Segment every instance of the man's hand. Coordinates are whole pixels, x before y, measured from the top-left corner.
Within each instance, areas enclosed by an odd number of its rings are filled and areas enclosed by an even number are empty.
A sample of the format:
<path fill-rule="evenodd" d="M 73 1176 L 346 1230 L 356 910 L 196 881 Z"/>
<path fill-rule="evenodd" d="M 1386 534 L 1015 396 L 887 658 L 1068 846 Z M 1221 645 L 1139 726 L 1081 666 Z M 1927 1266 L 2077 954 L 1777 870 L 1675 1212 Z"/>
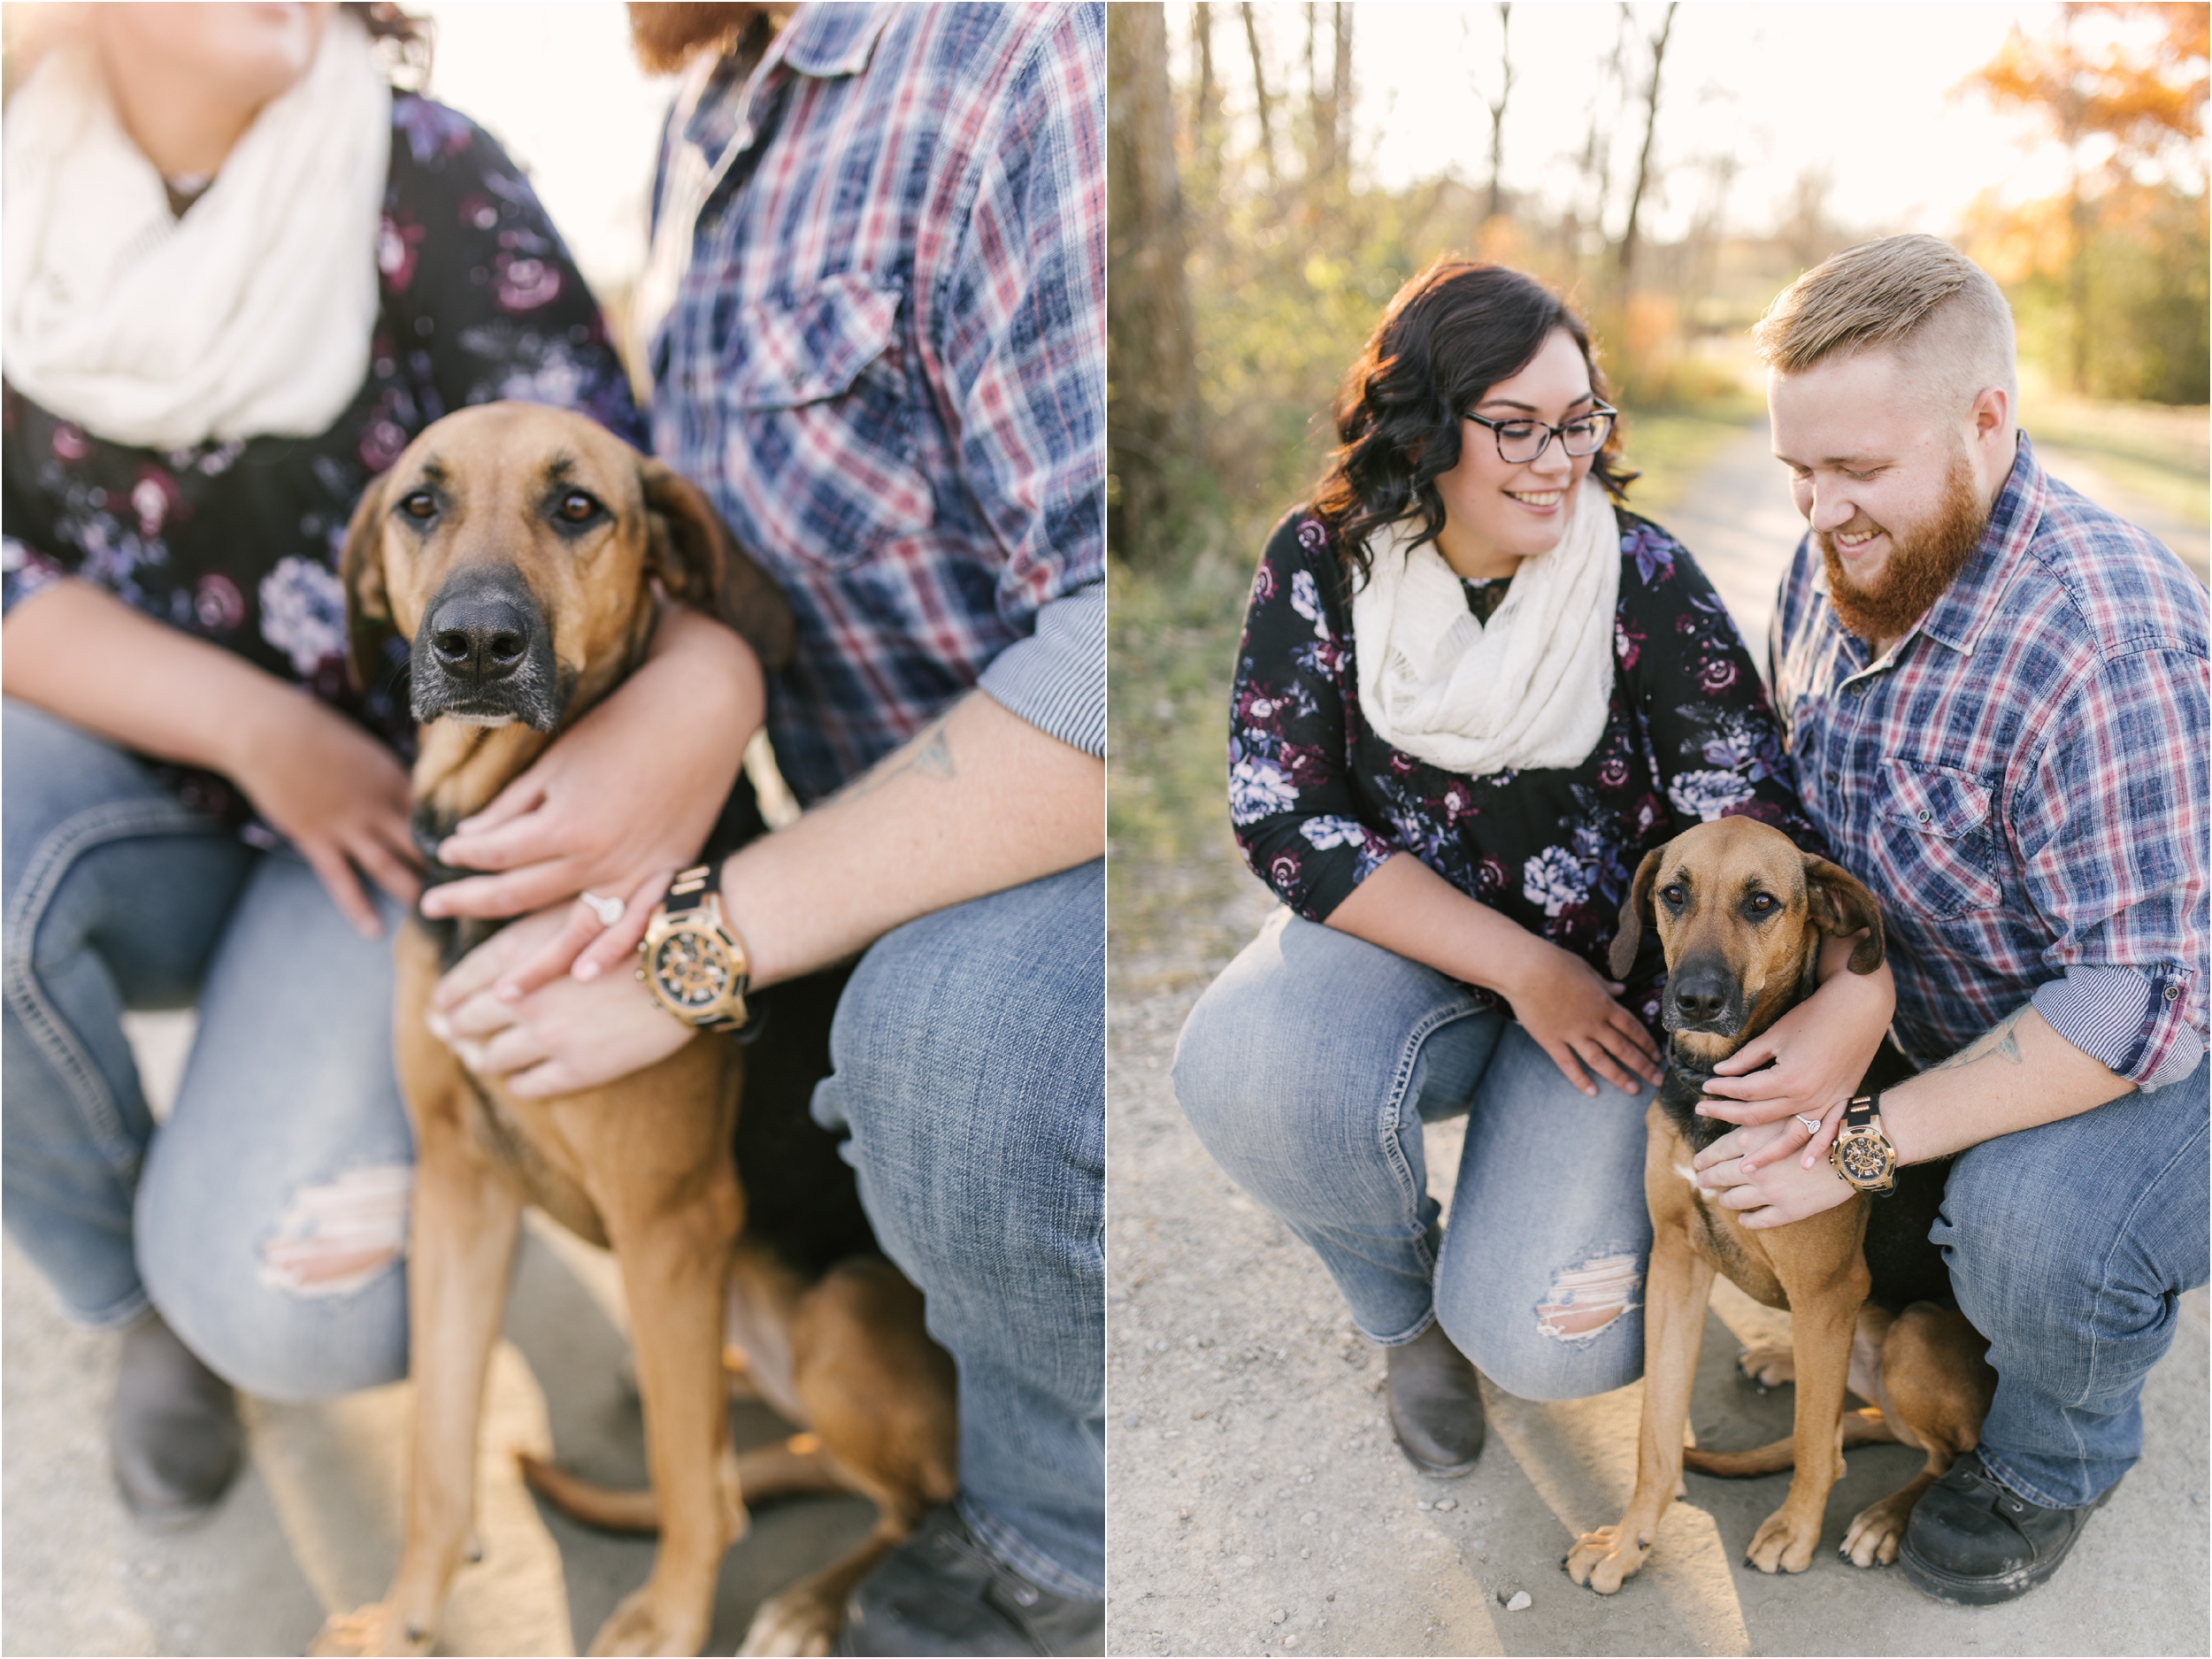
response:
<path fill-rule="evenodd" d="M 1706 1094 L 1741 1104 L 1701 1104 L 1701 1114 L 1740 1125 L 1775 1123 L 1802 1114 L 1819 1117 L 1853 1095 L 1888 1030 L 1894 1009 L 1893 982 L 1886 963 L 1867 976 L 1850 972 L 1845 965 L 1858 935 L 1825 939 L 1819 964 L 1820 984 L 1815 993 L 1718 1065 Z"/>
<path fill-rule="evenodd" d="M 510 957 L 505 982 L 518 995 L 572 970 L 579 979 L 594 979 L 633 953 L 672 874 L 698 856 L 735 780 L 746 742 L 762 721 L 765 693 L 757 658 L 732 630 L 681 605 L 664 606 L 648 662 L 440 846 L 440 859 L 453 866 L 499 872 L 442 884 L 424 899 L 426 916 L 499 918 L 553 905 L 585 891 L 625 901 L 621 918 L 608 926 L 586 904 L 566 904 L 564 926 L 529 957 Z"/>
<path fill-rule="evenodd" d="M 472 952 L 438 983 L 426 1019 L 433 1034 L 446 1041 L 472 1072 L 498 1079 L 518 1098 L 551 1097 L 603 1084 L 668 1056 L 695 1035 L 627 973 L 610 974 L 589 983 L 562 976 L 526 995 L 508 996 L 498 983 L 511 968 L 534 956 L 565 929 L 572 907 L 564 903 L 517 921 Z"/>

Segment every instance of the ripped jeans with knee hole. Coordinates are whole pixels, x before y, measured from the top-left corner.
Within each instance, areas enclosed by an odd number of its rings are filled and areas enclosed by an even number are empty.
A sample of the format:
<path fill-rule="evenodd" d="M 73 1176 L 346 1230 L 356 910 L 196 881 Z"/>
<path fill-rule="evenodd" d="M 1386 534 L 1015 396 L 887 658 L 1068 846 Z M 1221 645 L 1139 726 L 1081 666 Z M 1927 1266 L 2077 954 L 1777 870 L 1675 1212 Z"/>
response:
<path fill-rule="evenodd" d="M 1342 933 L 1279 910 L 1197 1002 L 1179 1039 L 1172 1074 L 1178 1098 L 1201 1140 L 1226 1172 L 1320 1256 L 1362 1333 L 1386 1347 L 1411 1341 L 1438 1318 L 1457 1346 L 1497 1385 L 1526 1399 L 1584 1397 L 1623 1386 L 1640 1376 L 1642 1286 L 1651 1234 L 1643 1183 L 1648 1087 L 1632 1096 L 1598 1078 L 1596 1098 L 1585 1097 L 1526 1032 L 1441 973 Z M 1439 1243 L 1440 1205 L 1430 1196 L 1422 1126 L 1465 1113 L 1469 1121 L 1447 1230 Z"/>
<path fill-rule="evenodd" d="M 0 1081 L 6 1229 L 76 1320 L 98 1326 L 127 1325 L 151 1302 L 208 1363 L 253 1394 L 286 1400 L 326 1395 L 398 1379 L 406 1370 L 404 1248 L 413 1148 L 391 1061 L 389 932 L 401 912 L 385 901 L 386 941 L 364 941 L 345 921 L 305 864 L 288 849 L 260 853 L 183 806 L 127 752 L 42 710 L 7 700 L 0 741 L 6 898 L 4 1073 Z M 168 1121 L 157 1129 L 121 1021 L 125 1010 L 198 1005 L 196 1041 Z"/>

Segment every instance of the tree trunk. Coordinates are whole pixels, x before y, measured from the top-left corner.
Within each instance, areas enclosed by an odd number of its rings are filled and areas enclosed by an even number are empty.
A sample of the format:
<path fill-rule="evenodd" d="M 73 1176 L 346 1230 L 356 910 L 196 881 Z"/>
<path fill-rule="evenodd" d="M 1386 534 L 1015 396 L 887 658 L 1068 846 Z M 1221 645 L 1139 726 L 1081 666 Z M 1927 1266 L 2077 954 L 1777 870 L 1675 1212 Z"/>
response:
<path fill-rule="evenodd" d="M 1333 9 L 1333 52 L 1332 72 L 1333 152 L 1339 172 L 1348 171 L 1351 158 L 1353 92 L 1352 78 L 1353 11 L 1348 0 L 1336 0 Z"/>
<path fill-rule="evenodd" d="M 1240 6 L 1252 69 L 1263 154 L 1271 191 L 1274 190 L 1279 183 L 1271 127 L 1271 104 L 1253 5 L 1249 0 L 1241 0 Z"/>
<path fill-rule="evenodd" d="M 1502 177 L 1502 126 L 1510 91 L 1512 76 L 1509 38 L 1510 0 L 1501 0 L 1497 7 L 1501 26 L 1501 85 L 1498 97 L 1488 104 L 1493 122 L 1489 193 L 1486 219 L 1495 219 L 1504 212 Z"/>
<path fill-rule="evenodd" d="M 1194 98 L 1192 129 L 1194 155 L 1211 176 L 1217 161 L 1220 113 L 1220 89 L 1213 56 L 1211 6 L 1208 0 L 1195 0 L 1193 8 L 1193 30 Z"/>
<path fill-rule="evenodd" d="M 1652 42 L 1652 66 L 1647 90 L 1647 124 L 1618 257 L 1618 276 L 1624 301 L 1632 282 L 1638 238 L 1640 205 L 1651 179 L 1651 159 L 1664 54 L 1677 8 L 1677 0 L 1670 0 L 1660 31 Z"/>
<path fill-rule="evenodd" d="M 1197 398 L 1193 329 L 1185 270 L 1186 242 L 1176 162 L 1164 10 L 1159 4 L 1124 4 L 1109 8 L 1109 270 L 1108 273 L 1110 549 L 1133 564 L 1158 566 L 1172 553 L 1178 500 L 1173 465 L 1190 450 Z"/>

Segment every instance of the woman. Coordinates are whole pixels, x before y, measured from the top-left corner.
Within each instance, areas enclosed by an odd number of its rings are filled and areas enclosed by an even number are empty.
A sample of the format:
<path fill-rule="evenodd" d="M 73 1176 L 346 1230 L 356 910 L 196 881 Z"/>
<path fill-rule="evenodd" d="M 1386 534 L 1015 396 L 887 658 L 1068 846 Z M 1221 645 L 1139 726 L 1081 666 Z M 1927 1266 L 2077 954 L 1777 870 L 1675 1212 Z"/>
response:
<path fill-rule="evenodd" d="M 349 687 L 335 557 L 360 488 L 443 410 L 507 396 L 562 403 L 637 442 L 645 434 L 596 307 L 525 180 L 489 139 L 460 115 L 388 85 L 369 27 L 421 55 L 411 25 L 388 6 L 95 6 L 14 96 L 7 111 L 4 434 L 5 1225 L 77 1320 L 126 1332 L 110 1444 L 126 1500 L 150 1521 L 186 1519 L 217 1498 L 238 1460 L 233 1382 L 275 1398 L 326 1395 L 405 1372 L 403 1248 L 411 1143 L 389 1063 L 390 964 L 379 934 L 417 895 L 399 650 L 380 684 Z M 715 810 L 666 801 L 670 708 L 733 738 L 726 754 L 685 756 L 685 774 L 721 768 L 725 790 L 761 707 L 757 665 L 720 626 L 676 612 L 659 629 L 653 662 L 554 749 L 598 786 L 566 791 L 567 888 L 626 895 L 696 850 Z M 199 1033 L 170 1119 L 157 1135 L 120 1021 L 125 1009 L 196 1003 Z"/>
<path fill-rule="evenodd" d="M 1199 1001 L 1180 1038 L 1173 1077 L 1183 1108 L 1214 1157 L 1322 1256 L 1363 1333 L 1387 1348 L 1390 1417 L 1408 1456 L 1433 1475 L 1469 1470 L 1485 1434 L 1471 1360 L 1511 1393 L 1547 1400 L 1616 1388 L 1640 1374 L 1640 1287 L 1647 1246 L 1641 1084 L 1660 1079 L 1655 941 L 1621 984 L 1602 966 L 1621 901 L 1642 855 L 1698 820 L 1747 812 L 1810 845 L 1763 690 L 1724 606 L 1679 543 L 1625 508 L 1616 426 L 1582 323 L 1536 280 L 1499 266 L 1444 263 L 1405 285 L 1347 378 L 1337 411 L 1341 447 L 1311 506 L 1288 514 L 1270 540 L 1253 588 L 1236 674 L 1230 755 L 1231 816 L 1247 860 L 1286 904 Z M 1846 1099 L 1888 1025 L 1889 984 L 1837 972 L 1845 953 L 1832 942 L 1819 993 L 1745 1051 L 1744 1066 L 1777 1060 L 1754 1087 L 1812 1113 Z M 1421 1125 L 1470 1114 L 1448 1235 L 1427 1192 Z"/>

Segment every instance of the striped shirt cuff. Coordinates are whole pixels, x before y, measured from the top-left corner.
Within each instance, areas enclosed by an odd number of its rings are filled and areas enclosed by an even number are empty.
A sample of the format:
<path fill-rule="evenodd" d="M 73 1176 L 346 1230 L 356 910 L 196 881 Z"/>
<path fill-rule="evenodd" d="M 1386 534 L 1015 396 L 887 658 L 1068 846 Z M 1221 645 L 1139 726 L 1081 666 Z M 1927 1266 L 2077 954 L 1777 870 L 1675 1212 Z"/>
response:
<path fill-rule="evenodd" d="M 2115 1072 L 2147 1091 L 2178 1082 L 2192 1075 L 2206 1052 L 2205 1040 L 2184 1018 L 2188 975 L 2167 970 L 2154 972 L 2132 967 L 2074 966 L 2062 978 L 2037 987 L 2032 1003 L 2054 1032 Z"/>
<path fill-rule="evenodd" d="M 1008 647 L 988 664 L 978 681 L 981 688 L 1012 713 L 1054 737 L 1094 757 L 1104 758 L 1106 733 L 1106 600 L 1103 582 L 1095 582 L 1046 603 L 1038 611 L 1033 634 Z"/>

